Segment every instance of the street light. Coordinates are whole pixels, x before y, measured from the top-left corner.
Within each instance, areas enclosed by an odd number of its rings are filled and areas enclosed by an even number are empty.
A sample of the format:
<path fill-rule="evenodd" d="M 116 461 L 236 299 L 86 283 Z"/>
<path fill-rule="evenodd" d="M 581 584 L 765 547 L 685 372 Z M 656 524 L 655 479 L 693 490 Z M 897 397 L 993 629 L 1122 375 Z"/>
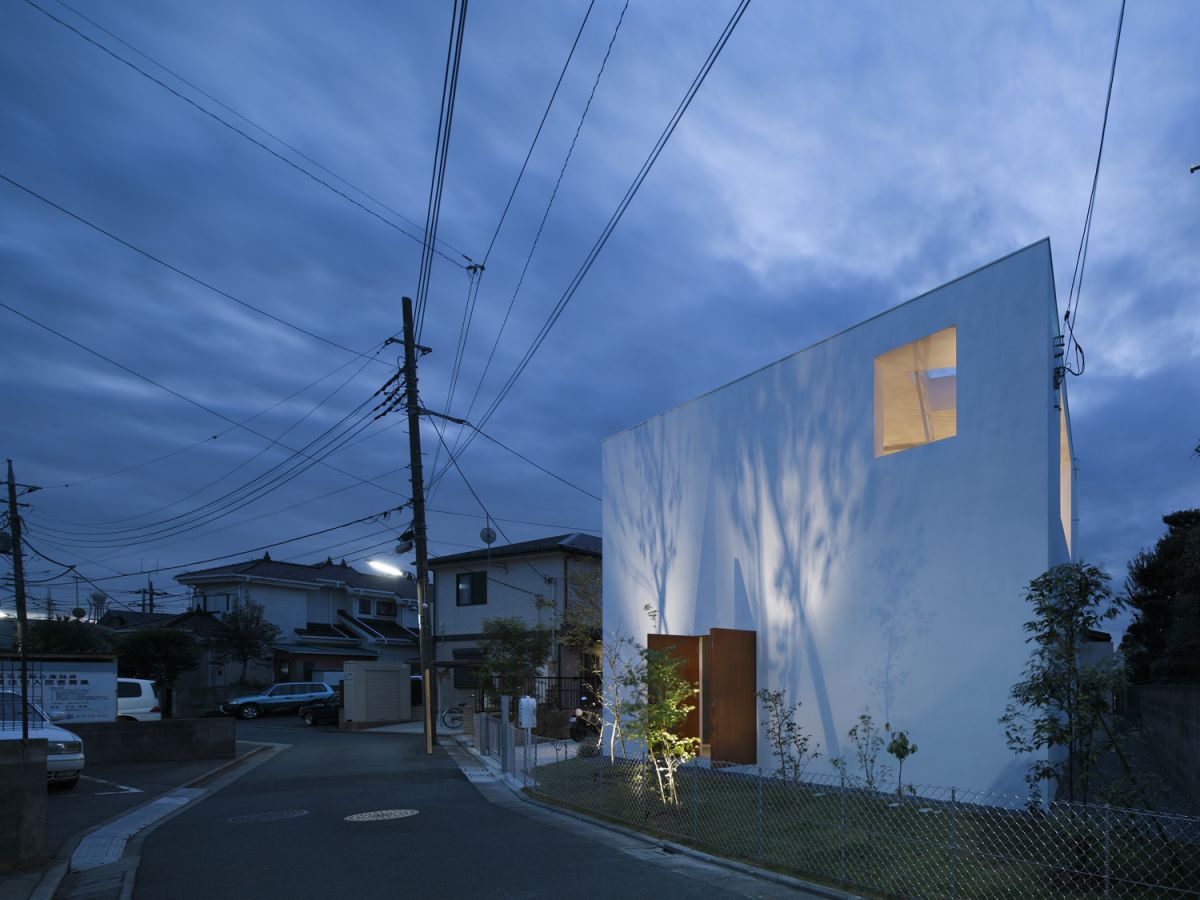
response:
<path fill-rule="evenodd" d="M 372 559 L 368 561 L 368 565 L 377 571 L 390 576 L 401 576 L 404 574 L 402 570 L 391 564 L 380 560 Z"/>

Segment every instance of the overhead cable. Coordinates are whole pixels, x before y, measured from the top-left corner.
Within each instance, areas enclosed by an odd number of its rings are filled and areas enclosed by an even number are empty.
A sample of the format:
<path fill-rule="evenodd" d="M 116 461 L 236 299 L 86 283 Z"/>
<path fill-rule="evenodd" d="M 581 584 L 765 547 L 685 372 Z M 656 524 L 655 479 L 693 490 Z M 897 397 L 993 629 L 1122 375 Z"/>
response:
<path fill-rule="evenodd" d="M 1084 352 L 1075 335 L 1078 309 L 1087 257 L 1093 214 L 1114 82 L 1125 11 L 1125 0 L 1122 1 L 1117 26 L 1108 81 L 1101 132 L 1087 209 L 1064 315 L 1064 322 L 1067 332 L 1063 364 L 1066 371 L 1076 376 L 1082 375 L 1086 364 Z M 1074 366 L 1068 361 L 1074 356 Z"/>
<path fill-rule="evenodd" d="M 327 181 L 319 177 L 230 122 L 190 98 L 139 66 L 50 12 L 33 0 L 24 0 L 27 4 L 111 57 L 157 85 L 195 109 L 251 143 L 281 162 L 322 186 L 384 224 L 419 243 L 424 240 L 421 236 L 410 232 L 373 210 Z M 434 248 L 432 252 L 460 267 L 465 267 L 463 263 Z M 471 259 L 462 253 L 469 263 Z"/>

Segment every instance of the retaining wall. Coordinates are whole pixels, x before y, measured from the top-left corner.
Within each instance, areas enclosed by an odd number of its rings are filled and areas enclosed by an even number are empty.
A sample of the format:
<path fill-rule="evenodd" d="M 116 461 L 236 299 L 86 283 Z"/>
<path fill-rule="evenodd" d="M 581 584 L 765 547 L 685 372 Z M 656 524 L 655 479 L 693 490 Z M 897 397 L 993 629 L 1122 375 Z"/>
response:
<path fill-rule="evenodd" d="M 47 798 L 46 743 L 44 739 L 26 741 L 0 741 L 0 871 L 42 864 L 47 861 Z"/>
<path fill-rule="evenodd" d="M 181 760 L 233 757 L 235 753 L 235 720 L 227 717 L 215 718 L 178 719 L 144 722 L 71 723 L 71 728 L 83 739 L 87 764 Z"/>

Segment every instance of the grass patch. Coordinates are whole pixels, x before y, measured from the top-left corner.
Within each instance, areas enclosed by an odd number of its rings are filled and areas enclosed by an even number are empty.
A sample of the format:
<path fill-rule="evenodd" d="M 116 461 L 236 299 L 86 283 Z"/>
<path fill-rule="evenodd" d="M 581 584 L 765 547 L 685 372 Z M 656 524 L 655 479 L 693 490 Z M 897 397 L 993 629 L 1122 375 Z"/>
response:
<path fill-rule="evenodd" d="M 679 805 L 671 806 L 659 800 L 652 771 L 635 762 L 592 757 L 537 767 L 533 793 L 543 799 L 619 824 L 711 852 L 815 880 L 902 897 L 1115 897 L 1148 898 L 1200 896 L 1200 820 L 1094 807 L 1063 807 L 1048 814 L 887 794 L 862 789 L 799 783 L 689 766 L 679 771 Z"/>

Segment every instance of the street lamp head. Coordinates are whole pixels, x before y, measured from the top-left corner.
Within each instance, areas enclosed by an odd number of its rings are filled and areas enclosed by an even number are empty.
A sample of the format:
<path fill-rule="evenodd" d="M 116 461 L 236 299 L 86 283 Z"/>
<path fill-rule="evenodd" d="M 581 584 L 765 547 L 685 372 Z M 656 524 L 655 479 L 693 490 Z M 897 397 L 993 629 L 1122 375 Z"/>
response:
<path fill-rule="evenodd" d="M 391 564 L 383 561 L 373 559 L 368 561 L 369 566 L 379 572 L 392 576 L 399 576 L 403 575 L 403 571 Z"/>

